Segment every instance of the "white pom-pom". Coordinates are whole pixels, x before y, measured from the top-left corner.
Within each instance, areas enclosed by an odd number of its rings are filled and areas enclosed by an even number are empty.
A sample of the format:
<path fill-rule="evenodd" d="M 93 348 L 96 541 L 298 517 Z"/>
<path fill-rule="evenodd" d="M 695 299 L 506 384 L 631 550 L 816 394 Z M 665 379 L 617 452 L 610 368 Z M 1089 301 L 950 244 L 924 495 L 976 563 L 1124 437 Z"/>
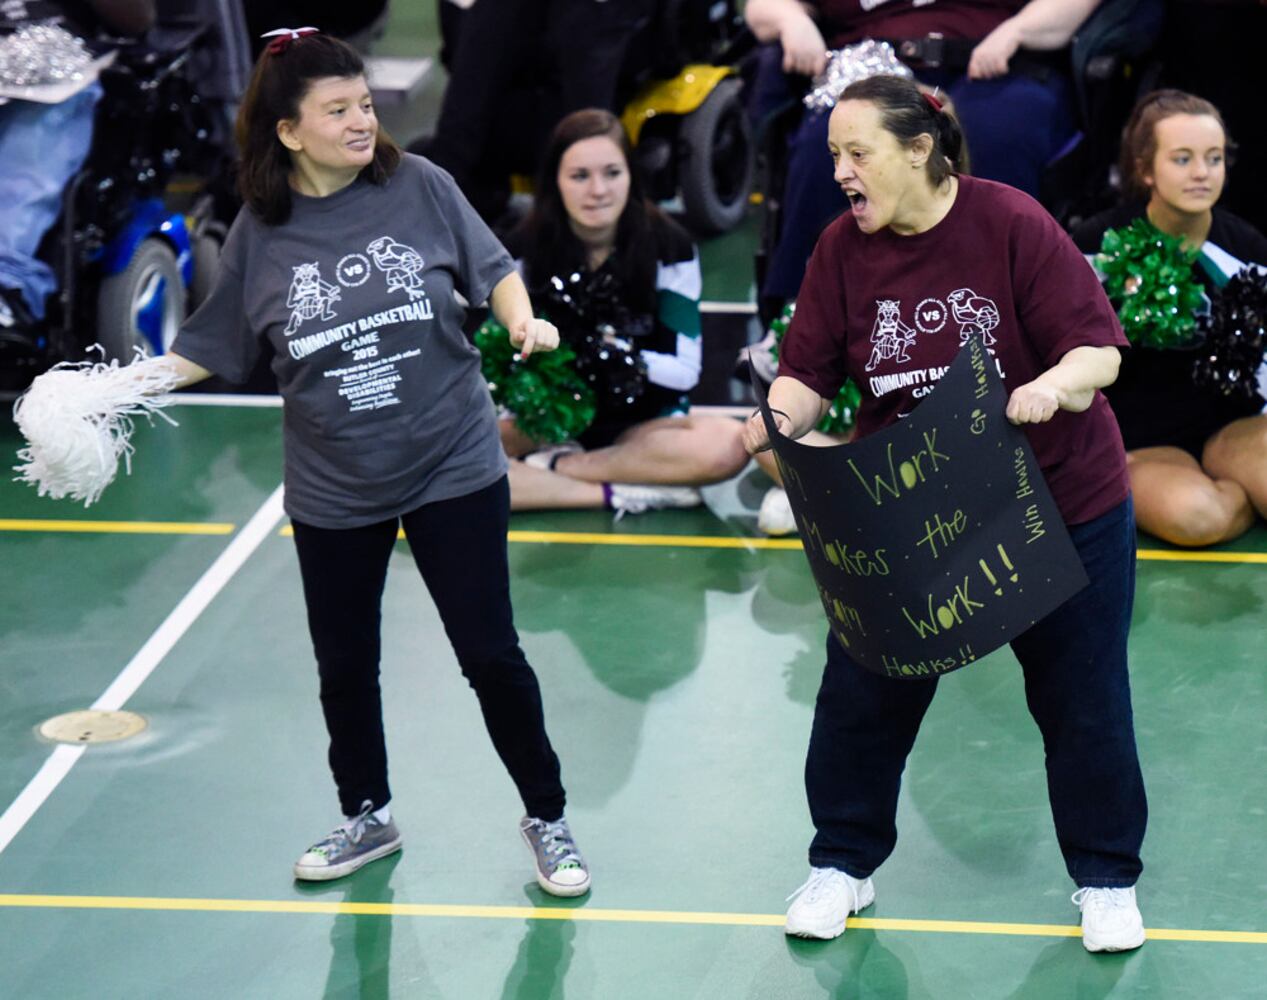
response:
<path fill-rule="evenodd" d="M 158 415 L 172 424 L 177 423 L 159 409 L 172 401 L 169 392 L 179 384 L 179 375 L 159 357 L 120 367 L 117 361 L 106 363 L 62 363 L 36 378 L 14 407 L 15 422 L 29 444 L 18 452 L 17 480 L 34 484 L 40 495 L 84 501 L 85 508 L 97 500 L 116 476 L 121 456 L 130 475 L 132 417 Z"/>

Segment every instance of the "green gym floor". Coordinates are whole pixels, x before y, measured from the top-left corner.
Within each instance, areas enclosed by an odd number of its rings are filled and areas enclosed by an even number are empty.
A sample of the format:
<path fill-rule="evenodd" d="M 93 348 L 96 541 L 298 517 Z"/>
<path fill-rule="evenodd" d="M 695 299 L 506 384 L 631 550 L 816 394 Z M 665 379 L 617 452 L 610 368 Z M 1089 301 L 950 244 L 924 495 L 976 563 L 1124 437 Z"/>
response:
<path fill-rule="evenodd" d="M 384 689 L 396 815 L 407 845 L 401 855 L 321 888 L 295 884 L 289 868 L 298 853 L 337 819 L 295 557 L 279 508 L 280 410 L 259 397 L 224 406 L 208 398 L 172 409 L 179 426 L 139 427 L 134 469 L 88 511 L 0 477 L 0 998 L 445 998 L 449 1000 L 780 1000 L 796 998 L 1246 998 L 1267 996 L 1267 676 L 1263 621 L 1267 600 L 1267 529 L 1214 553 L 1178 553 L 1142 536 L 1132 653 L 1137 731 L 1152 811 L 1139 896 L 1151 941 L 1132 955 L 1090 956 L 1082 948 L 1047 805 L 1039 736 L 1025 709 L 1017 663 L 1006 649 L 944 680 L 906 771 L 897 852 L 877 875 L 878 901 L 836 942 L 789 941 L 781 931 L 784 897 L 804 880 L 810 827 L 801 777 L 826 627 L 798 542 L 757 538 L 754 517 L 767 481 L 755 471 L 706 492 L 707 508 L 633 516 L 616 523 L 602 512 L 514 516 L 510 544 L 517 626 L 542 683 L 550 732 L 563 763 L 571 821 L 594 872 L 594 892 L 581 902 L 558 902 L 537 890 L 516 826 L 520 809 L 403 544 L 393 558 L 384 607 Z M 44 719 L 87 707 L 129 709 L 147 720 L 146 731 L 123 742 L 56 747 L 35 732 Z M 704 247 L 707 300 L 749 301 L 754 224 Z M 397 4 L 385 54 L 435 53 L 430 4 Z M 390 124 L 406 139 L 433 110 L 438 86 Z M 0 466 L 14 465 L 18 432 L 0 419 Z M 724 336 L 752 336 L 741 310 Z M 712 352 L 723 384 L 733 354 Z"/>
<path fill-rule="evenodd" d="M 1188 557 L 1143 538 L 1132 654 L 1137 729 L 1152 808 L 1140 897 L 1151 941 L 1130 956 L 1091 956 L 1082 949 L 1046 802 L 1040 739 L 1025 710 L 1016 662 L 1006 650 L 944 680 L 906 773 L 897 852 L 877 875 L 878 901 L 834 943 L 788 941 L 780 929 L 785 896 L 804 879 L 810 828 L 800 776 L 821 660 L 823 616 L 797 542 L 755 538 L 754 517 L 765 481 L 757 471 L 709 491 L 706 510 L 650 513 L 616 522 L 600 511 L 513 517 L 510 549 L 517 623 L 538 674 L 570 797 L 569 816 L 594 869 L 594 892 L 582 902 L 557 902 L 538 891 L 516 829 L 519 807 L 402 542 L 392 564 L 384 607 L 384 692 L 402 855 L 322 888 L 295 884 L 289 873 L 294 856 L 336 820 L 295 557 L 279 511 L 280 411 L 273 406 L 175 406 L 179 426 L 140 427 L 134 469 L 89 510 L 0 481 L 0 540 L 5 584 L 0 625 L 0 996 L 16 998 L 575 998 L 1250 998 L 1267 994 L 1267 862 L 1262 848 L 1267 797 L 1267 692 L 1262 621 L 1267 598 L 1267 530 L 1223 551 Z M 127 741 L 55 748 L 34 731 L 45 718 L 91 706 L 137 711 L 149 728 Z M 0 446 L 10 465 L 19 438 L 6 423 Z"/>

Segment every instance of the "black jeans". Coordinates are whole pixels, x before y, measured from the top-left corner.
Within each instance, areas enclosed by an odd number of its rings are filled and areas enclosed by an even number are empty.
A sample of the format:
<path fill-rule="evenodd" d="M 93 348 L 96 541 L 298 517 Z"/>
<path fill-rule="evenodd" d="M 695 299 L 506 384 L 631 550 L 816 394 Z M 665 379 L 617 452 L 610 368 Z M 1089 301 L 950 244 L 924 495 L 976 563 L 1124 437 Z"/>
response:
<path fill-rule="evenodd" d="M 1069 874 L 1079 886 L 1132 886 L 1143 868 L 1139 856 L 1147 818 L 1147 806 L 1134 737 L 1126 649 L 1134 593 L 1135 533 L 1130 499 L 1093 521 L 1069 528 L 1091 584 L 1011 643 L 1024 672 L 1027 703 L 1044 739 L 1049 796 L 1059 843 Z M 868 877 L 891 853 L 898 837 L 895 822 L 901 774 L 939 680 L 898 681 L 870 672 L 853 662 L 829 633 L 827 662 L 816 706 L 805 775 L 810 810 L 817 832 L 809 851 L 811 866 L 838 868 L 857 878 Z"/>
<path fill-rule="evenodd" d="M 471 495 L 428 504 L 400 518 L 420 573 L 436 605 L 462 671 L 476 694 L 493 744 L 518 789 L 528 814 L 548 821 L 562 816 L 565 802 L 558 761 L 546 734 L 538 680 L 523 654 L 512 619 L 506 539 L 509 513 L 509 486 L 505 478 Z M 344 815 L 355 815 L 367 798 L 379 809 L 390 800 L 379 681 L 381 601 L 389 559 L 397 537 L 398 518 L 358 528 L 336 531 L 293 522 L 311 634 L 319 670 L 321 702 L 330 738 L 329 759 Z"/>

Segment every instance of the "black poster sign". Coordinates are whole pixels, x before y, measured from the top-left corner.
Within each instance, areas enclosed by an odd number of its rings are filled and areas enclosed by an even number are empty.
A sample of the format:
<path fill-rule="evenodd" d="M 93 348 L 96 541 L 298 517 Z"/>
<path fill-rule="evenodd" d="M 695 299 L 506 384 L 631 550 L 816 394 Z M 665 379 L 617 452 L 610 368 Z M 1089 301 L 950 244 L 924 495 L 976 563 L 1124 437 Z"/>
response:
<path fill-rule="evenodd" d="M 913 679 L 939 675 L 967 665 L 1022 633 L 1088 584 L 1085 572 L 1024 433 L 1006 419 L 1007 392 L 979 338 L 972 337 L 931 393 L 903 420 L 855 443 L 823 448 L 807 446 L 780 435 L 768 408 L 764 388 L 755 382 L 759 402 L 820 596 L 833 632 L 851 656 L 868 669 L 894 678 Z"/>

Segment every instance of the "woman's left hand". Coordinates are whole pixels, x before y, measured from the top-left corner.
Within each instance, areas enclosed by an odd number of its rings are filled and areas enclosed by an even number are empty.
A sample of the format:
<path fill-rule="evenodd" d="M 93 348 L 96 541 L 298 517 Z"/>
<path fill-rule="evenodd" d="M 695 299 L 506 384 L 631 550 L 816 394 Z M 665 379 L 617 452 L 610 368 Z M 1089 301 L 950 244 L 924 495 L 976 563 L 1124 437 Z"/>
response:
<path fill-rule="evenodd" d="M 536 351 L 551 351 L 558 347 L 560 340 L 557 328 L 551 323 L 543 319 L 531 318 L 513 325 L 509 331 L 509 338 L 513 346 L 517 348 L 521 357 L 526 358 Z"/>
<path fill-rule="evenodd" d="M 1006 410 L 1006 416 L 1012 424 L 1041 423 L 1049 421 L 1061 406 L 1063 393 L 1048 384 L 1041 377 L 1019 387 L 1010 394 Z"/>

